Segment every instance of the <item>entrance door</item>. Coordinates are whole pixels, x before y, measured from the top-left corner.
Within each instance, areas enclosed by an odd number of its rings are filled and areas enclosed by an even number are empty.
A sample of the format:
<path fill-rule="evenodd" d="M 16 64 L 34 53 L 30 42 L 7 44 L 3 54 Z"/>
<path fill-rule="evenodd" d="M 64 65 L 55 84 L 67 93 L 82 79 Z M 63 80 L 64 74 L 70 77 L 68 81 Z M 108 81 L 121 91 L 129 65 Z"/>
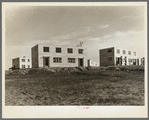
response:
<path fill-rule="evenodd" d="M 78 66 L 83 66 L 83 58 L 79 58 L 78 61 Z"/>
<path fill-rule="evenodd" d="M 44 66 L 43 64 L 44 67 L 49 67 L 49 57 L 44 57 L 43 62 Z"/>
<path fill-rule="evenodd" d="M 136 65 L 136 59 L 133 59 L 133 65 Z"/>
<path fill-rule="evenodd" d="M 116 65 L 122 65 L 122 58 L 120 57 L 116 57 Z"/>
<path fill-rule="evenodd" d="M 139 59 L 137 59 L 137 65 L 139 65 Z"/>

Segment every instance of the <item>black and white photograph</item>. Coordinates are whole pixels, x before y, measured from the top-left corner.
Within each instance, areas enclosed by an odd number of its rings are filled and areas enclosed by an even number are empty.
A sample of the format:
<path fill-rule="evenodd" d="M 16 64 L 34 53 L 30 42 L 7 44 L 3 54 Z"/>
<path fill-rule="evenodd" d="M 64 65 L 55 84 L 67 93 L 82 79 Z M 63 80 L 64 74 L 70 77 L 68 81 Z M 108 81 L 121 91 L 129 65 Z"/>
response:
<path fill-rule="evenodd" d="M 53 113 L 55 118 L 63 116 L 62 118 L 67 118 L 67 114 L 70 112 L 74 112 L 71 118 L 77 117 L 81 118 L 88 117 L 116 117 L 116 111 L 117 113 L 121 109 L 125 109 L 126 113 L 121 117 L 147 117 L 147 95 L 148 97 L 147 88 L 147 59 L 147 2 L 134 2 L 116 3 L 108 2 L 104 3 L 100 2 L 90 3 L 37 3 L 19 3 L 15 2 L 6 3 L 2 3 L 2 39 L 3 47 L 2 51 L 3 59 L 3 75 L 2 84 L 4 117 L 8 118 L 10 117 L 21 118 L 19 112 L 23 109 L 28 111 L 23 118 L 27 115 L 33 119 L 33 115 L 44 118 L 49 113 L 40 114 L 38 113 L 51 111 L 51 117 Z M 92 111 L 96 111 L 97 114 L 90 115 Z M 41 111 L 36 113 L 35 114 L 35 109 Z M 130 115 L 130 111 L 132 106 L 132 115 Z M 133 109 L 139 110 L 136 113 Z M 105 110 L 99 113 L 97 111 Z M 69 113 L 69 119 L 71 116 Z M 112 113 L 116 110 L 114 114 Z"/>

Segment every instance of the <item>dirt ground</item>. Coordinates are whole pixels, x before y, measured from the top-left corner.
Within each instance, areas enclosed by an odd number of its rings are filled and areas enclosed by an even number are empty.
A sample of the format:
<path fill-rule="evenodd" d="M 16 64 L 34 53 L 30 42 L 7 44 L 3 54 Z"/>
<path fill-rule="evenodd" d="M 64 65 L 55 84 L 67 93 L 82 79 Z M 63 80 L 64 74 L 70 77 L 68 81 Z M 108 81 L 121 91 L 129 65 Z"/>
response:
<path fill-rule="evenodd" d="M 99 70 L 93 70 L 91 71 L 71 73 L 55 73 L 39 74 L 17 75 L 6 75 L 5 86 L 5 105 L 8 106 L 45 106 L 58 106 L 62 105 L 69 106 L 75 106 L 77 105 L 82 106 L 86 105 L 87 106 L 107 106 L 111 105 L 113 106 L 118 105 L 122 106 L 123 105 L 144 105 L 144 71 L 125 71 L 107 70 L 103 71 Z"/>

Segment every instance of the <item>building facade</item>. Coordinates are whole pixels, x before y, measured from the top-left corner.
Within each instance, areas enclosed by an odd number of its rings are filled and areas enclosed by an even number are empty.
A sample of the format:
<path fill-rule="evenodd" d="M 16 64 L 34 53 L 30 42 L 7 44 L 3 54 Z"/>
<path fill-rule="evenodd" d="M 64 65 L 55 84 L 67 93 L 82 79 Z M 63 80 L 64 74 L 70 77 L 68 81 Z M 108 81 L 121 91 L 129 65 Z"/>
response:
<path fill-rule="evenodd" d="M 17 69 L 26 68 L 32 68 L 31 62 L 31 58 L 27 58 L 24 56 L 22 57 L 20 57 L 12 59 L 12 67 Z"/>
<path fill-rule="evenodd" d="M 83 47 L 76 47 L 60 46 L 56 46 L 40 44 L 37 44 L 37 45 L 31 48 L 32 63 L 32 67 L 34 68 L 47 67 L 72 67 L 83 66 L 87 66 L 87 48 Z"/>
<path fill-rule="evenodd" d="M 102 49 L 99 50 L 100 62 L 100 66 L 105 66 L 120 65 L 139 65 L 139 61 L 138 54 L 136 51 L 121 49 L 113 47 L 110 48 Z"/>

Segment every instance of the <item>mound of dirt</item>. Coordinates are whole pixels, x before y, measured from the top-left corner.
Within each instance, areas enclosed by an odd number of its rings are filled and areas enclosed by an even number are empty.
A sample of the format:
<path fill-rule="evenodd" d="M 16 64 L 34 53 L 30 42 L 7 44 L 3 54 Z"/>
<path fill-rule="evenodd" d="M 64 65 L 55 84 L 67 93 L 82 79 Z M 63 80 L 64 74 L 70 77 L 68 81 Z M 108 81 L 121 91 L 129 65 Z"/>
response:
<path fill-rule="evenodd" d="M 109 70 L 122 71 L 144 71 L 144 67 L 140 66 L 111 66 L 107 67 L 61 67 L 63 68 L 58 67 L 44 68 L 35 68 L 27 69 L 11 70 L 6 70 L 5 73 L 7 75 L 12 75 L 10 74 L 14 75 L 23 74 L 21 75 L 32 74 L 44 74 L 59 73 L 69 73 L 67 74 L 74 73 L 82 73 L 91 72 L 91 73 L 95 71 L 97 72 L 98 71 L 105 71 Z"/>
<path fill-rule="evenodd" d="M 10 70 L 6 70 L 5 73 L 7 75 L 9 75 L 14 71 Z"/>

